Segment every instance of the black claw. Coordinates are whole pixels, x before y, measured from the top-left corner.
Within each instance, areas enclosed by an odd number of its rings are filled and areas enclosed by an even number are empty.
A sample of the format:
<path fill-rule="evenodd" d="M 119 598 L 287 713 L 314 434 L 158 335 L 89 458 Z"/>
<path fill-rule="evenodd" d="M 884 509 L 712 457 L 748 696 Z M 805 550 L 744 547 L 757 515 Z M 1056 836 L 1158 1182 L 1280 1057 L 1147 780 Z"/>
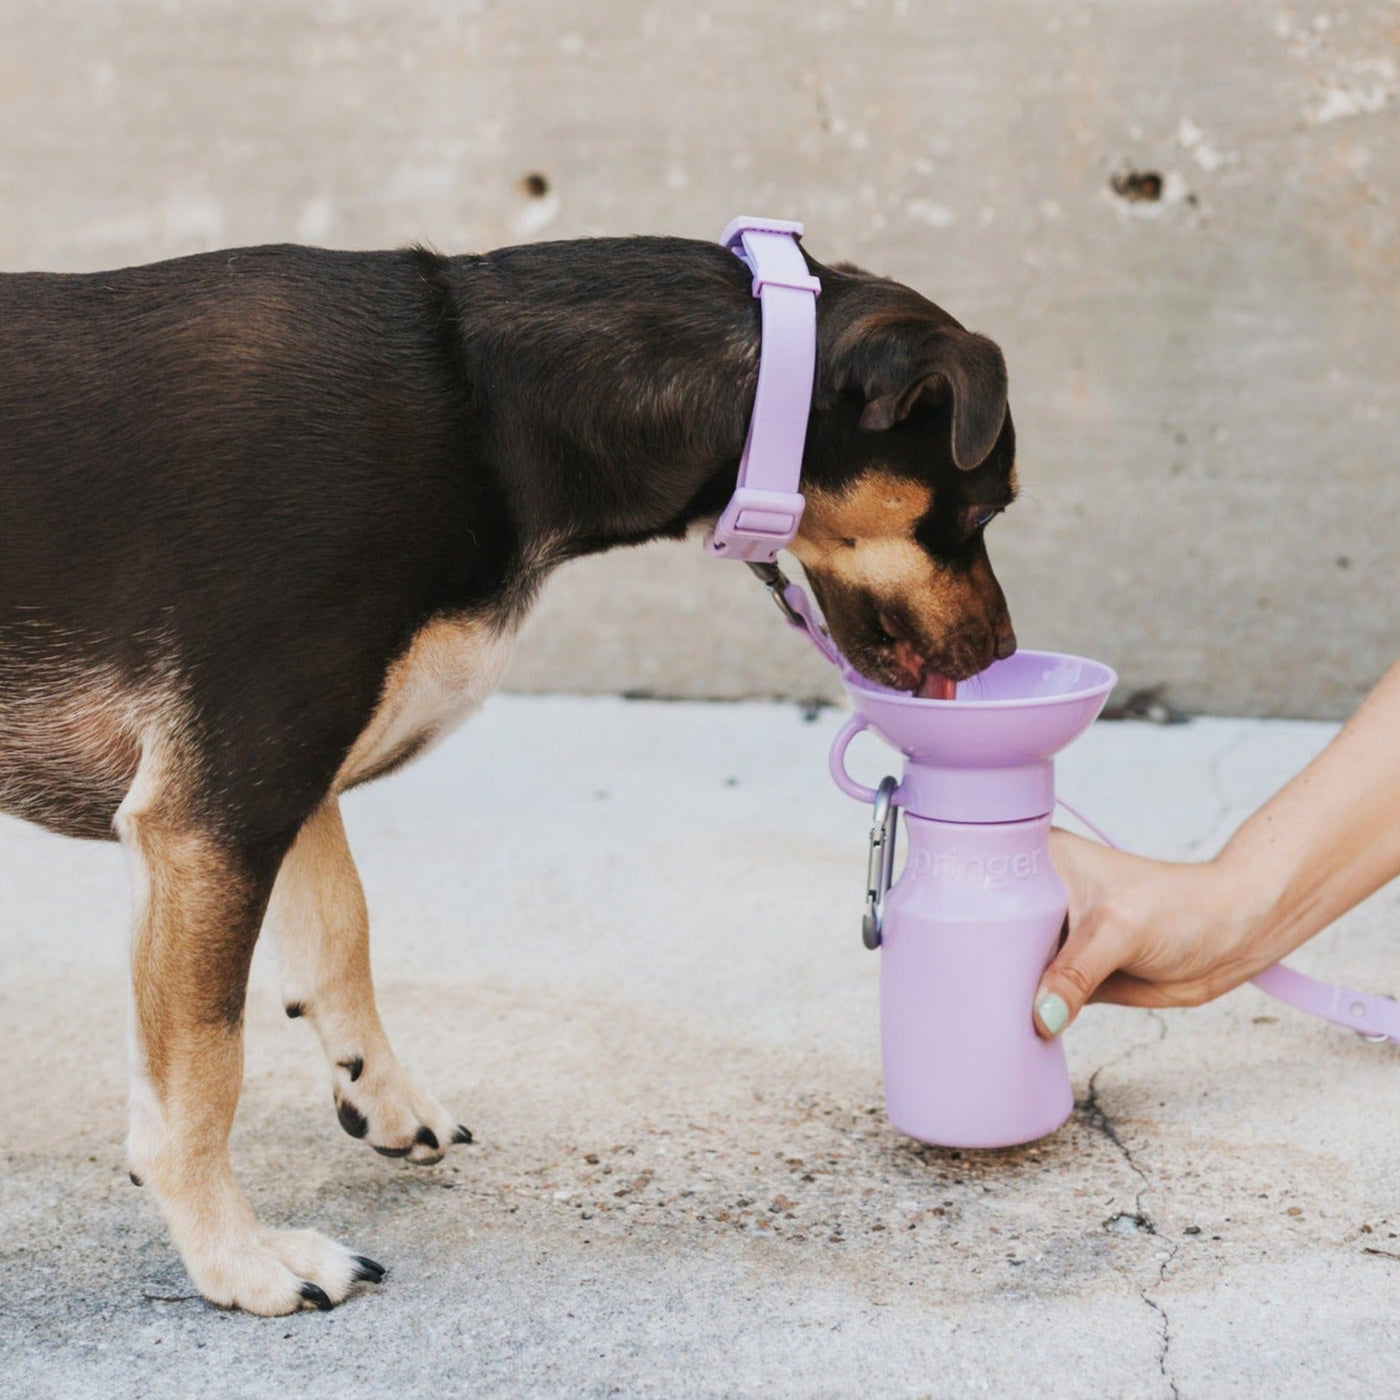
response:
<path fill-rule="evenodd" d="M 317 1285 L 308 1281 L 303 1281 L 299 1287 L 299 1294 L 303 1299 L 312 1303 L 319 1311 L 330 1311 L 334 1305 L 324 1290 Z"/>
<path fill-rule="evenodd" d="M 141 1187 L 144 1185 L 143 1180 L 139 1175 L 134 1172 L 129 1172 L 129 1177 L 131 1182 L 134 1186 Z"/>
<path fill-rule="evenodd" d="M 285 1006 L 285 1012 L 288 1018 L 294 1019 L 302 1017 L 305 1011 L 304 1005 L 299 1002 L 293 1002 Z"/>
<path fill-rule="evenodd" d="M 451 1141 L 455 1144 L 470 1144 L 475 1140 L 472 1131 L 463 1125 L 458 1124 L 454 1132 Z"/>
<path fill-rule="evenodd" d="M 377 1285 L 386 1277 L 387 1271 L 383 1266 L 365 1256 L 353 1256 L 357 1267 L 354 1276 L 354 1281 L 367 1281 Z"/>
<path fill-rule="evenodd" d="M 345 1132 L 355 1138 L 364 1138 L 368 1129 L 368 1123 L 365 1115 L 347 1100 L 340 1100 L 337 1104 L 337 1115 L 340 1123 Z"/>
<path fill-rule="evenodd" d="M 387 1157 L 396 1158 L 408 1157 L 411 1147 L 395 1148 L 373 1145 L 374 1151 Z"/>
<path fill-rule="evenodd" d="M 415 1142 L 435 1150 L 440 1149 L 440 1144 L 436 1135 L 427 1125 L 419 1127 L 415 1136 Z"/>
<path fill-rule="evenodd" d="M 351 1082 L 357 1081 L 363 1071 L 364 1059 L 358 1056 L 351 1059 L 339 1062 L 339 1067 L 347 1070 Z"/>

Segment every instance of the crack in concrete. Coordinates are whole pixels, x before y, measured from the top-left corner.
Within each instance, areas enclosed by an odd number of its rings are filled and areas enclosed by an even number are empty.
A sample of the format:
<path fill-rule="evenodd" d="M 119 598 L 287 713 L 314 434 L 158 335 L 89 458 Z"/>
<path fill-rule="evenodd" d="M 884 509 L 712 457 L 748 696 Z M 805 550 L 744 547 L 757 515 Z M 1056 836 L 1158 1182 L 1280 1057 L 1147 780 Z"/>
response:
<path fill-rule="evenodd" d="M 1179 1387 L 1168 1369 L 1167 1360 L 1171 1342 L 1170 1322 L 1165 1308 L 1149 1294 L 1145 1288 L 1138 1291 L 1142 1301 L 1161 1318 L 1161 1344 L 1158 1355 L 1159 1370 L 1170 1390 L 1173 1400 L 1180 1400 Z M 1158 1285 L 1163 1281 L 1167 1267 L 1175 1256 L 1177 1246 L 1172 1246 L 1170 1257 L 1163 1262 L 1159 1272 Z"/>
<path fill-rule="evenodd" d="M 1218 806 L 1217 812 L 1209 828 L 1185 847 L 1185 854 L 1194 855 L 1209 843 L 1213 846 L 1235 810 L 1235 804 L 1223 789 L 1223 765 L 1242 748 L 1250 737 L 1250 731 L 1242 725 L 1239 732 L 1224 742 L 1208 761 L 1207 774 L 1207 785 Z"/>
<path fill-rule="evenodd" d="M 829 91 L 820 73 L 813 78 L 813 89 L 819 126 L 824 134 L 830 134 L 833 129 L 833 124 Z"/>
<path fill-rule="evenodd" d="M 1167 1246 L 1168 1254 L 1160 1261 L 1155 1282 L 1138 1288 L 1139 1299 L 1160 1318 L 1159 1370 L 1174 1400 L 1180 1400 L 1179 1387 L 1168 1366 L 1171 1338 L 1170 1318 L 1165 1308 L 1153 1295 L 1153 1290 L 1162 1284 L 1181 1247 L 1160 1234 L 1154 1221 L 1144 1208 L 1143 1199 L 1150 1186 L 1149 1176 L 1133 1152 L 1123 1140 L 1107 1111 L 1099 1100 L 1098 1079 L 1104 1071 L 1122 1064 L 1139 1051 L 1161 1043 L 1168 1033 L 1167 1021 L 1155 1011 L 1149 1011 L 1158 1028 L 1157 1040 L 1135 1044 L 1122 1054 L 1098 1067 L 1090 1077 L 1087 1096 L 1079 1105 L 1089 1126 L 1113 1145 L 1139 1180 L 1140 1185 L 1135 1194 L 1133 1220 L 1138 1229 Z"/>
<path fill-rule="evenodd" d="M 1142 1199 L 1149 1183 L 1146 1173 L 1136 1160 L 1132 1152 L 1123 1141 L 1107 1112 L 1100 1103 L 1098 1097 L 1098 1078 L 1104 1070 L 1121 1061 L 1115 1061 L 1098 1068 L 1090 1077 L 1088 1095 L 1080 1104 L 1090 1127 L 1101 1134 L 1115 1147 L 1129 1167 L 1138 1177 L 1141 1183 L 1135 1195 L 1134 1216 L 1148 1234 L 1156 1234 L 1155 1224 L 1143 1210 Z"/>

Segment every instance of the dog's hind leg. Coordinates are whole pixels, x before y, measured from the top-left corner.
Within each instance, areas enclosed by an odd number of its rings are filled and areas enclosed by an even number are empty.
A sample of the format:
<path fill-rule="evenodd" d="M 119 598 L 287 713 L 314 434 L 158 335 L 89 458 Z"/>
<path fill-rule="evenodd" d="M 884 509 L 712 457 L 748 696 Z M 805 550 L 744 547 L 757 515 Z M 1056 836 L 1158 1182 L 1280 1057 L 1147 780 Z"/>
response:
<path fill-rule="evenodd" d="M 332 796 L 305 822 L 278 875 L 267 918 L 283 971 L 284 1003 L 289 1016 L 307 1018 L 313 1025 L 332 1064 L 335 1101 L 340 1122 L 349 1135 L 364 1139 L 379 1152 L 425 1166 L 441 1160 L 450 1142 L 469 1142 L 472 1135 L 415 1085 L 399 1063 L 389 1043 L 375 1005 L 370 966 L 367 908 L 336 801 Z"/>
<path fill-rule="evenodd" d="M 227 1143 L 240 1091 L 243 1063 L 242 1024 L 248 967 L 285 841 L 259 844 L 229 836 L 185 798 L 166 750 L 158 743 L 145 745 L 136 778 L 115 820 L 131 859 L 138 897 L 132 952 L 133 1079 L 128 1157 L 133 1179 L 152 1187 L 194 1285 L 212 1302 L 269 1316 L 306 1307 L 328 1308 L 343 1298 L 356 1278 L 378 1280 L 383 1270 L 313 1231 L 276 1231 L 260 1226 L 232 1172 Z"/>

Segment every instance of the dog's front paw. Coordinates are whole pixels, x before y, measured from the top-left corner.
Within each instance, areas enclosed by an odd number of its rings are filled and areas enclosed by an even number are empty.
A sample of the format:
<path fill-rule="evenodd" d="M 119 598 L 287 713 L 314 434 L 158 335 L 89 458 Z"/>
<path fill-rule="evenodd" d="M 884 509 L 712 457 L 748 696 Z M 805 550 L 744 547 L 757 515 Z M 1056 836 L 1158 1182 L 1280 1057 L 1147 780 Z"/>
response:
<path fill-rule="evenodd" d="M 284 1315 L 304 1309 L 328 1310 L 344 1300 L 354 1282 L 380 1283 L 387 1274 L 382 1266 L 311 1230 L 275 1230 L 256 1227 L 234 1233 L 185 1242 L 181 1252 L 193 1283 L 210 1303 L 265 1316 Z"/>
<path fill-rule="evenodd" d="M 335 1065 L 335 1105 L 341 1126 L 352 1137 L 364 1140 L 382 1155 L 403 1158 L 415 1165 L 431 1165 L 441 1161 L 449 1145 L 472 1142 L 471 1131 L 456 1122 L 431 1096 L 422 1093 L 392 1057 L 376 1066 L 356 1058 Z"/>

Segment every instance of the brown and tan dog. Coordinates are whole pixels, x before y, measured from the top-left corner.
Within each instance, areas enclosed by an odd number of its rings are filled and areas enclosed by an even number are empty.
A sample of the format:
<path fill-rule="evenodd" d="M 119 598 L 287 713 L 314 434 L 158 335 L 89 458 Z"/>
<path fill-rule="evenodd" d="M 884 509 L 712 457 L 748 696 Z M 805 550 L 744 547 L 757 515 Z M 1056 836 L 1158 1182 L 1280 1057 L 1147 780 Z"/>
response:
<path fill-rule="evenodd" d="M 269 1315 L 332 1305 L 381 1267 L 314 1232 L 261 1227 L 234 1178 L 226 1145 L 241 1086 L 243 1003 L 252 948 L 265 922 L 281 956 L 287 1013 L 310 1022 L 329 1057 L 341 1125 L 381 1153 L 428 1165 L 470 1135 L 399 1067 L 374 1007 L 365 902 L 338 812 L 338 794 L 404 763 L 464 718 L 498 682 L 517 627 L 548 570 L 571 557 L 670 536 L 717 515 L 732 491 L 756 382 L 760 317 L 744 266 L 718 247 L 682 239 L 622 239 L 539 245 L 448 259 L 423 251 L 342 253 L 291 247 L 243 248 L 100 275 L 0 275 L 0 808 L 74 836 L 122 840 L 136 874 L 130 1168 L 156 1195 L 193 1282 L 210 1301 Z M 868 676 L 912 689 L 930 672 L 963 678 L 1015 647 L 1004 602 L 987 558 L 982 529 L 1014 496 L 1012 431 L 1001 352 L 909 289 L 848 268 L 810 265 L 820 280 L 818 377 L 802 472 L 809 509 L 794 546 L 843 651 Z"/>

